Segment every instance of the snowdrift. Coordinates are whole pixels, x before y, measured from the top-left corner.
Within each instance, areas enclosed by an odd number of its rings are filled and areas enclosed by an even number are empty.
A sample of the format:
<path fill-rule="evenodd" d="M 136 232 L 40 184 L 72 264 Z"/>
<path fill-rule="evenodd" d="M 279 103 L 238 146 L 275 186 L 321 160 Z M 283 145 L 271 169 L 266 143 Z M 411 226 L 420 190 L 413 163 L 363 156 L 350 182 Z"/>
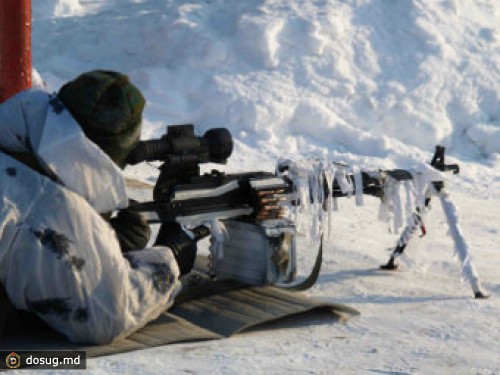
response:
<path fill-rule="evenodd" d="M 241 142 L 272 154 L 304 152 L 314 149 L 381 158 L 399 158 L 399 163 L 422 158 L 422 152 L 431 153 L 436 143 L 448 146 L 453 156 L 495 163 L 500 149 L 500 29 L 495 1 L 469 2 L 450 0 L 436 2 L 412 1 L 336 1 L 317 3 L 300 0 L 281 2 L 251 0 L 228 3 L 222 0 L 208 1 L 135 1 L 129 0 L 93 2 L 72 0 L 37 0 L 34 5 L 34 65 L 52 89 L 85 70 L 100 68 L 124 71 L 144 90 L 149 102 L 146 114 L 146 136 L 159 132 L 160 124 L 194 122 L 203 129 L 214 126 L 227 126 Z"/>

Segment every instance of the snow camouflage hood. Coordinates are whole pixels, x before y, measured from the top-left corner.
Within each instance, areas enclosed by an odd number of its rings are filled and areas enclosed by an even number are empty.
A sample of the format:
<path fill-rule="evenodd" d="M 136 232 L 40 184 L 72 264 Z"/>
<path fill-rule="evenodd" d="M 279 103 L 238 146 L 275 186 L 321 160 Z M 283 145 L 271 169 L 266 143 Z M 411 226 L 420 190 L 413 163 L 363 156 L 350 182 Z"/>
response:
<path fill-rule="evenodd" d="M 140 137 L 142 117 L 145 101 L 141 93 L 129 80 L 127 76 L 117 72 L 96 70 L 81 75 L 72 81 L 65 84 L 59 91 L 58 96 L 78 122 L 87 136 L 110 156 L 113 161 L 123 168 L 128 154 L 136 145 Z"/>
<path fill-rule="evenodd" d="M 57 97 L 42 91 L 32 90 L 27 90 L 18 94 L 0 106 L 0 149 L 12 152 L 24 153 L 28 152 L 33 154 L 44 169 L 67 188 L 78 194 L 88 201 L 94 209 L 100 213 L 108 212 L 128 205 L 124 179 L 118 166 L 113 162 L 109 156 L 86 136 L 79 125 L 71 114 Z"/>

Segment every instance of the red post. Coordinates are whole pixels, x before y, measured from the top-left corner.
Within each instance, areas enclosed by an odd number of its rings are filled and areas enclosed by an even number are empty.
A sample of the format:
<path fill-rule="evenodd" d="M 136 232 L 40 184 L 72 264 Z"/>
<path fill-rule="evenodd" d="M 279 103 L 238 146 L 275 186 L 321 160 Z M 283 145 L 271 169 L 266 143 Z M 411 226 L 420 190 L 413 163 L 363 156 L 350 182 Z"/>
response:
<path fill-rule="evenodd" d="M 23 90 L 31 87 L 32 67 L 31 42 L 31 0 L 0 0 L 0 103 Z"/>

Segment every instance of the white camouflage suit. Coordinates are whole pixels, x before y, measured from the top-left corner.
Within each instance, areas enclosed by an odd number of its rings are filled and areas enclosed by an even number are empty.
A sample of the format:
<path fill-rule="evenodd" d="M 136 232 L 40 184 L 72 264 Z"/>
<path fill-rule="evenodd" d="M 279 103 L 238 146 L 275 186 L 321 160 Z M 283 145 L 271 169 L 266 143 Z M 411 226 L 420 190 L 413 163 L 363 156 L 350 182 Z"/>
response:
<path fill-rule="evenodd" d="M 124 180 L 120 170 L 106 154 L 86 137 L 76 121 L 57 98 L 41 91 L 29 90 L 19 94 L 0 105 L 0 280 L 16 309 L 32 311 L 52 327 L 74 342 L 105 343 L 127 335 L 148 323 L 169 307 L 180 288 L 179 269 L 170 249 L 166 247 L 153 247 L 127 253 L 127 259 L 123 255 L 112 227 L 99 214 L 126 207 L 128 203 Z M 31 152 L 56 182 L 39 174 L 1 151 Z"/>

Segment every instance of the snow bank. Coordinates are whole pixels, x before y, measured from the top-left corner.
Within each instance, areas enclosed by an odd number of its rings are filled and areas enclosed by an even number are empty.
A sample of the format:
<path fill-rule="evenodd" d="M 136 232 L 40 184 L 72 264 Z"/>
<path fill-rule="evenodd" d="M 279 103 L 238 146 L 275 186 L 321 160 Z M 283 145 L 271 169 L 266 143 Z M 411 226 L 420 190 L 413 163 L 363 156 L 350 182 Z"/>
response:
<path fill-rule="evenodd" d="M 144 137 L 160 136 L 167 124 L 193 122 L 201 132 L 213 126 L 228 126 L 239 144 L 248 146 L 252 155 L 262 153 L 272 160 L 282 156 L 312 153 L 371 168 L 407 167 L 429 159 L 436 144 L 443 144 L 464 167 L 460 179 L 465 184 L 481 178 L 486 192 L 491 181 L 499 181 L 500 77 L 500 25 L 497 21 L 500 11 L 495 0 L 477 2 L 404 0 L 395 2 L 370 0 L 333 1 L 320 4 L 304 0 L 281 2 L 254 0 L 232 3 L 230 8 L 224 0 L 163 1 L 118 0 L 39 0 L 33 4 L 35 17 L 33 40 L 34 65 L 50 89 L 54 90 L 83 71 L 99 68 L 123 71 L 143 90 L 148 100 L 144 118 Z M 239 161 L 235 169 L 244 168 L 247 155 L 239 155 L 235 152 L 230 162 Z"/>
<path fill-rule="evenodd" d="M 500 37 L 499 9 L 493 0 L 477 2 L 407 0 L 394 2 L 369 0 L 317 3 L 303 0 L 282 2 L 250 0 L 232 3 L 229 8 L 224 0 L 186 2 L 182 1 L 138 0 L 106 1 L 40 0 L 34 3 L 34 59 L 36 67 L 50 87 L 54 89 L 83 71 L 98 68 L 125 71 L 145 93 L 148 101 L 145 117 L 147 136 L 158 135 L 164 130 L 159 124 L 194 122 L 203 130 L 213 126 L 227 126 L 239 141 L 275 157 L 287 153 L 321 152 L 358 160 L 369 158 L 380 164 L 401 163 L 405 165 L 429 156 L 437 143 L 446 145 L 453 156 L 466 160 L 498 160 L 492 155 L 499 153 Z"/>
<path fill-rule="evenodd" d="M 468 128 L 467 133 L 467 137 L 479 147 L 486 155 L 494 153 L 500 153 L 500 123 L 494 124 L 482 124 L 480 123 L 472 127 Z"/>

